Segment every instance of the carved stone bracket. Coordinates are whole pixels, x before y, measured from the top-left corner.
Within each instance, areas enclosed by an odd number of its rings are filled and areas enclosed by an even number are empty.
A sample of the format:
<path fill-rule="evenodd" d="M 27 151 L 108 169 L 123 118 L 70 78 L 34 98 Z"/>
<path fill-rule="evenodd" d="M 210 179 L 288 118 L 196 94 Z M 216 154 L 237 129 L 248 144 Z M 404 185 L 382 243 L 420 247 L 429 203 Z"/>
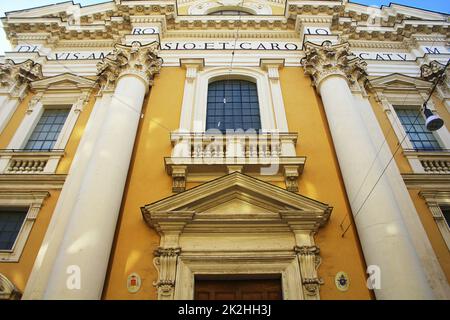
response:
<path fill-rule="evenodd" d="M 349 83 L 350 87 L 354 87 L 359 81 L 365 81 L 367 63 L 361 59 L 353 55 L 350 51 L 349 44 L 346 43 L 334 45 L 329 41 L 324 41 L 322 45 L 319 45 L 309 42 L 305 44 L 305 52 L 306 56 L 302 59 L 302 63 L 305 70 L 305 74 L 309 75 L 313 78 L 314 84 L 318 89 L 322 80 L 331 75 L 340 75 L 346 78 Z"/>
<path fill-rule="evenodd" d="M 158 292 L 158 300 L 172 300 L 174 296 L 175 283 L 177 263 L 178 258 L 181 252 L 181 248 L 164 248 L 160 247 L 154 251 L 154 256 L 153 263 L 158 272 L 158 280 L 152 284 L 157 288 Z"/>
<path fill-rule="evenodd" d="M 74 111 L 77 113 L 81 113 L 79 112 L 83 111 L 85 104 L 89 101 L 90 93 L 91 95 L 91 90 L 87 91 L 82 93 L 77 101 L 74 106 Z"/>
<path fill-rule="evenodd" d="M 187 166 L 173 166 L 172 169 L 172 182 L 173 180 L 172 188 L 172 192 L 177 193 L 185 191 L 186 185 L 187 170 Z"/>
<path fill-rule="evenodd" d="M 113 52 L 105 57 L 97 66 L 98 75 L 102 91 L 113 91 L 118 79 L 125 74 L 134 75 L 142 79 L 149 86 L 153 86 L 153 76 L 159 72 L 162 65 L 162 59 L 158 57 L 158 43 L 154 42 L 143 46 L 137 41 L 130 46 L 117 44 Z"/>
<path fill-rule="evenodd" d="M 302 280 L 303 287 L 306 300 L 307 299 L 319 299 L 319 291 L 320 287 L 323 283 L 322 279 L 318 277 L 317 270 L 321 263 L 321 259 L 319 255 L 320 249 L 316 246 L 295 246 L 294 249 L 298 257 L 300 265 Z"/>
<path fill-rule="evenodd" d="M 42 98 L 44 94 L 44 92 L 38 92 L 32 97 L 28 104 L 27 113 L 27 114 L 31 114 L 35 108 L 36 106 Z"/>
<path fill-rule="evenodd" d="M 5 91 L 11 95 L 12 97 L 22 99 L 26 94 L 29 87 L 30 82 L 44 78 L 43 77 L 42 70 L 42 66 L 38 63 L 36 63 L 31 60 L 27 60 L 19 64 L 15 64 L 13 60 L 7 59 L 4 64 L 0 64 L 0 90 Z"/>
<path fill-rule="evenodd" d="M 284 173 L 286 188 L 289 191 L 294 192 L 298 192 L 298 183 L 299 173 L 298 166 L 285 166 L 284 169 Z"/>

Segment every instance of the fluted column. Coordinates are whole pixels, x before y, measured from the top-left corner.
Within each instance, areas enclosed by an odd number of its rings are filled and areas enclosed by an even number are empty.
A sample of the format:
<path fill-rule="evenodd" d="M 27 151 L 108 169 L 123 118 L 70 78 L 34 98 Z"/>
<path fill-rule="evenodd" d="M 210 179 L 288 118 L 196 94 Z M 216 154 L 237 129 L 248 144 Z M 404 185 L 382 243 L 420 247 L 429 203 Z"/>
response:
<path fill-rule="evenodd" d="M 153 77 L 160 69 L 162 61 L 157 55 L 157 42 L 142 47 L 138 42 L 130 46 L 117 45 L 113 53 L 107 56 L 99 65 L 99 80 L 102 92 L 114 91 L 107 104 L 101 103 L 95 106 L 107 110 L 94 110 L 94 117 L 87 122 L 92 131 L 80 144 L 80 151 L 91 151 L 88 155 L 79 155 L 80 163 L 74 162 L 60 197 L 52 219 L 60 220 L 61 225 L 52 222 L 49 228 L 53 225 L 51 241 L 43 241 L 53 248 L 42 248 L 33 271 L 30 284 L 26 287 L 25 298 L 64 299 L 100 299 L 102 292 L 118 216 L 144 98 L 149 88 L 153 83 Z M 76 282 L 74 286 L 67 285 L 71 278 Z M 79 288 L 74 277 L 79 276 Z M 95 122 L 96 128 L 90 125 L 91 120 Z M 65 192 L 66 185 L 72 192 Z M 44 281 L 35 277 L 45 277 Z"/>
<path fill-rule="evenodd" d="M 5 63 L 0 65 L 0 133 L 4 130 L 19 104 L 28 92 L 30 86 L 30 82 L 41 79 L 43 78 L 41 64 L 35 63 L 30 59 L 16 65 L 12 60 L 7 59 Z"/>
<path fill-rule="evenodd" d="M 303 64 L 306 72 L 313 78 L 316 87 L 322 98 L 323 103 L 347 193 L 352 206 L 352 210 L 367 265 L 375 265 L 381 268 L 381 289 L 374 289 L 378 299 L 432 299 L 433 294 L 402 218 L 401 211 L 387 178 L 383 175 L 370 196 L 366 197 L 384 168 L 376 156 L 377 151 L 371 139 L 368 129 L 359 113 L 350 88 L 357 80 L 365 75 L 365 65 L 360 59 L 352 58 L 348 44 L 333 45 L 328 41 L 321 46 L 310 43 L 306 44 L 306 57 Z"/>

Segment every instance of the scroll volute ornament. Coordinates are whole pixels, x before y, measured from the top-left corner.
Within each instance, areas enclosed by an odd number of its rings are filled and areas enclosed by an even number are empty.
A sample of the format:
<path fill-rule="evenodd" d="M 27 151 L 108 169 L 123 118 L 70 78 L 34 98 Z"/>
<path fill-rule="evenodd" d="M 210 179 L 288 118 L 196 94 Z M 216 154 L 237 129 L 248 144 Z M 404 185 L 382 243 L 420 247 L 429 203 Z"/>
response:
<path fill-rule="evenodd" d="M 97 73 L 99 77 L 99 81 L 102 90 L 113 90 L 118 80 L 122 75 L 129 74 L 135 75 L 141 78 L 149 86 L 153 86 L 153 78 L 155 74 L 159 73 L 163 61 L 158 55 L 158 43 L 154 42 L 143 46 L 138 42 L 133 42 L 131 46 L 117 44 L 113 52 L 105 57 L 97 66 Z"/>
<path fill-rule="evenodd" d="M 366 69 L 367 65 L 365 61 L 353 55 L 350 51 L 348 43 L 333 45 L 330 41 L 326 41 L 321 45 L 319 45 L 309 42 L 305 44 L 305 56 L 302 60 L 302 64 L 306 75 L 309 75 L 313 78 L 315 86 L 318 87 L 323 79 L 330 75 L 342 75 L 352 84 L 366 77 Z"/>
<path fill-rule="evenodd" d="M 43 77 L 42 70 L 42 66 L 38 63 L 36 63 L 31 60 L 27 60 L 21 63 L 15 64 L 13 60 L 7 59 L 4 64 L 0 64 L 0 89 L 4 89 L 8 90 L 11 94 L 16 95 L 20 95 L 29 88 L 30 82 L 44 78 Z"/>
<path fill-rule="evenodd" d="M 423 64 L 420 69 L 421 69 L 421 76 L 424 80 L 434 82 L 438 77 L 442 77 L 443 80 L 446 76 L 442 75 L 442 71 L 444 70 L 445 66 L 437 61 L 432 61 L 428 64 Z"/>

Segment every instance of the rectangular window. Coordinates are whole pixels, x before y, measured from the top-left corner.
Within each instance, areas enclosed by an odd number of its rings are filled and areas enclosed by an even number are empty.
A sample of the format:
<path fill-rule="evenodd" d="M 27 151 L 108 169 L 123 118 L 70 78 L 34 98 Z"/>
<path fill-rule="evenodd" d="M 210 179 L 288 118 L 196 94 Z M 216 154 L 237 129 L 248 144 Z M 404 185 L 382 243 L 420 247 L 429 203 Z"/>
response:
<path fill-rule="evenodd" d="M 56 142 L 68 115 L 70 110 L 69 108 L 62 108 L 60 109 L 46 109 L 43 113 L 39 121 L 29 139 L 24 149 L 29 150 L 52 150 L 55 143 Z"/>
<path fill-rule="evenodd" d="M 450 229 L 450 206 L 440 206 L 442 213 L 447 223 Z"/>
<path fill-rule="evenodd" d="M 28 208 L 0 208 L 0 250 L 10 250 L 12 249 L 17 238 L 20 230 L 22 226 L 28 211 Z"/>
<path fill-rule="evenodd" d="M 229 129 L 239 130 L 240 129 L 245 131 L 251 129 L 257 130 L 261 129 L 261 125 L 260 114 L 256 83 L 242 80 L 221 80 L 210 83 L 208 87 L 207 115 L 206 122 L 206 129 L 217 129 L 223 132 Z"/>
<path fill-rule="evenodd" d="M 403 107 L 394 106 L 396 113 L 410 140 L 416 150 L 440 150 L 442 149 L 433 133 L 427 130 L 424 119 L 419 108 L 415 107 Z"/>

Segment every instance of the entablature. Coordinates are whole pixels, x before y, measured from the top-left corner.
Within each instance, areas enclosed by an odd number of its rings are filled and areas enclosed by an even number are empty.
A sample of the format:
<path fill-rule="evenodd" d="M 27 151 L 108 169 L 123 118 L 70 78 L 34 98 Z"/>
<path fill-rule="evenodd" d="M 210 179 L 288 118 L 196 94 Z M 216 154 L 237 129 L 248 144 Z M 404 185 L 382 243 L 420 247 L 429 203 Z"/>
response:
<path fill-rule="evenodd" d="M 330 24 L 333 31 L 340 32 L 347 35 L 351 39 L 380 39 L 401 40 L 415 33 L 438 33 L 444 35 L 448 32 L 448 15 L 397 5 L 392 5 L 388 7 L 377 8 L 351 3 L 342 4 L 342 1 L 288 1 L 284 15 L 270 15 L 266 14 L 245 16 L 183 15 L 178 12 L 176 1 L 114 1 L 85 7 L 69 3 L 7 13 L 5 18 L 2 18 L 5 30 L 11 42 L 17 45 L 20 34 L 29 33 L 46 33 L 61 40 L 84 39 L 111 39 L 123 36 L 131 31 L 134 24 L 155 22 L 161 24 L 161 31 L 186 29 L 197 30 L 208 28 L 220 29 L 265 30 L 295 30 L 298 18 L 326 20 Z"/>

